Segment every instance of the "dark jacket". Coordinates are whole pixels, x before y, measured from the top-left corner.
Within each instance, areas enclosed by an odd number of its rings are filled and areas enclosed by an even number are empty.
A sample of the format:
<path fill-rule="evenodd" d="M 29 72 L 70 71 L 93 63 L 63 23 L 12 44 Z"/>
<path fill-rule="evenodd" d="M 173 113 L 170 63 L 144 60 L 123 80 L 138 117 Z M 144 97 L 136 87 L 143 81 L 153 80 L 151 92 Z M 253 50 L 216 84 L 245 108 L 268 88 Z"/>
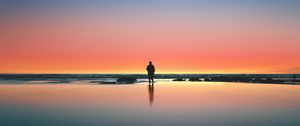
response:
<path fill-rule="evenodd" d="M 155 69 L 154 65 L 150 64 L 149 64 L 146 69 L 148 72 L 148 74 L 154 75 Z"/>

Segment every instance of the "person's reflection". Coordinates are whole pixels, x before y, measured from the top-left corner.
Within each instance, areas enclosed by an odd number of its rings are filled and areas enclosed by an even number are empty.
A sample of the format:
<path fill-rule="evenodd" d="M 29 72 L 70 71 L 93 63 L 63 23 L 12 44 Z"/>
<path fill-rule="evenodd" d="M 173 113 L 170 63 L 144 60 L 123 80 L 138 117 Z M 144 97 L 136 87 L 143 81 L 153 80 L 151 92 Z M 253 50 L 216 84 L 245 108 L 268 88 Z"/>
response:
<path fill-rule="evenodd" d="M 152 106 L 154 99 L 154 85 L 148 85 L 149 93 L 149 97 L 150 105 L 152 108 Z"/>

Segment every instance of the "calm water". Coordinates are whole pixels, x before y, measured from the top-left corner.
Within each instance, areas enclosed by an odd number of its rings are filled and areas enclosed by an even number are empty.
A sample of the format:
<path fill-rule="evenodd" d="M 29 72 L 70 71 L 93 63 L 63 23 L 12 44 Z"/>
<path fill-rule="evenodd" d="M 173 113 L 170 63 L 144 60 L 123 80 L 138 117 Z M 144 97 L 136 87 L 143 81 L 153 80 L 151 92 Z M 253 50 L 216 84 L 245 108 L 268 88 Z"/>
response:
<path fill-rule="evenodd" d="M 300 126 L 300 86 L 294 85 L 258 84 L 235 83 L 191 82 L 158 81 L 154 87 L 150 87 L 145 83 L 141 83 L 129 85 L 109 85 L 93 84 L 82 82 L 74 82 L 66 84 L 47 84 L 40 82 L 21 84 L 0 84 L 0 126 L 12 126 L 16 125 L 21 126 L 34 125 L 38 126 L 69 125 L 106 125 L 127 125 L 131 126 L 136 125 L 140 126 L 157 125 L 173 125 L 177 126 L 190 125 L 206 125 L 255 126 L 259 125 L 263 126 L 274 125 L 283 126 L 281 125 Z"/>

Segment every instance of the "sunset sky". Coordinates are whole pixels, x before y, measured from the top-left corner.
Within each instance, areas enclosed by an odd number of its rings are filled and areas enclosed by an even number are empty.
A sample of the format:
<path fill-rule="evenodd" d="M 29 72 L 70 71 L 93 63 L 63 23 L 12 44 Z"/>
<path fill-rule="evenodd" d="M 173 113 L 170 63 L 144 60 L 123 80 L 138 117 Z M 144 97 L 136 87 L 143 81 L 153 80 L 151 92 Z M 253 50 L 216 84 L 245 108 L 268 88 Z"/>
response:
<path fill-rule="evenodd" d="M 300 0 L 294 0 L 96 0 L 2 0 L 0 4 L 0 73 L 144 73 L 149 60 L 153 61 L 158 73 L 300 73 Z"/>

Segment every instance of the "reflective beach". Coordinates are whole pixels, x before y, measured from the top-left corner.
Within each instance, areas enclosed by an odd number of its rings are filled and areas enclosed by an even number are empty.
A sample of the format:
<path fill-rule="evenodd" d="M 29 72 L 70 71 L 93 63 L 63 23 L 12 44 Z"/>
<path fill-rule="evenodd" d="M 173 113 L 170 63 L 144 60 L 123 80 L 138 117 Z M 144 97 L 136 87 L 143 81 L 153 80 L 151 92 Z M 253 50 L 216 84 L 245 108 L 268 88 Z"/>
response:
<path fill-rule="evenodd" d="M 62 125 L 131 125 L 129 126 L 140 125 L 146 126 L 155 125 L 172 125 L 176 126 L 189 125 L 210 125 L 255 126 L 259 125 L 264 126 L 280 126 L 284 125 L 295 126 L 300 126 L 300 86 L 296 85 L 268 84 L 236 83 L 214 82 L 176 82 L 169 80 L 157 80 L 154 86 L 149 86 L 147 82 L 142 82 L 135 84 L 125 84 L 121 85 L 105 84 L 93 84 L 85 82 L 75 82 L 63 84 L 46 84 L 41 82 L 21 84 L 19 83 L 4 83 L 0 84 L 0 124 L 4 126 L 10 126 L 41 125 L 45 126 Z"/>

